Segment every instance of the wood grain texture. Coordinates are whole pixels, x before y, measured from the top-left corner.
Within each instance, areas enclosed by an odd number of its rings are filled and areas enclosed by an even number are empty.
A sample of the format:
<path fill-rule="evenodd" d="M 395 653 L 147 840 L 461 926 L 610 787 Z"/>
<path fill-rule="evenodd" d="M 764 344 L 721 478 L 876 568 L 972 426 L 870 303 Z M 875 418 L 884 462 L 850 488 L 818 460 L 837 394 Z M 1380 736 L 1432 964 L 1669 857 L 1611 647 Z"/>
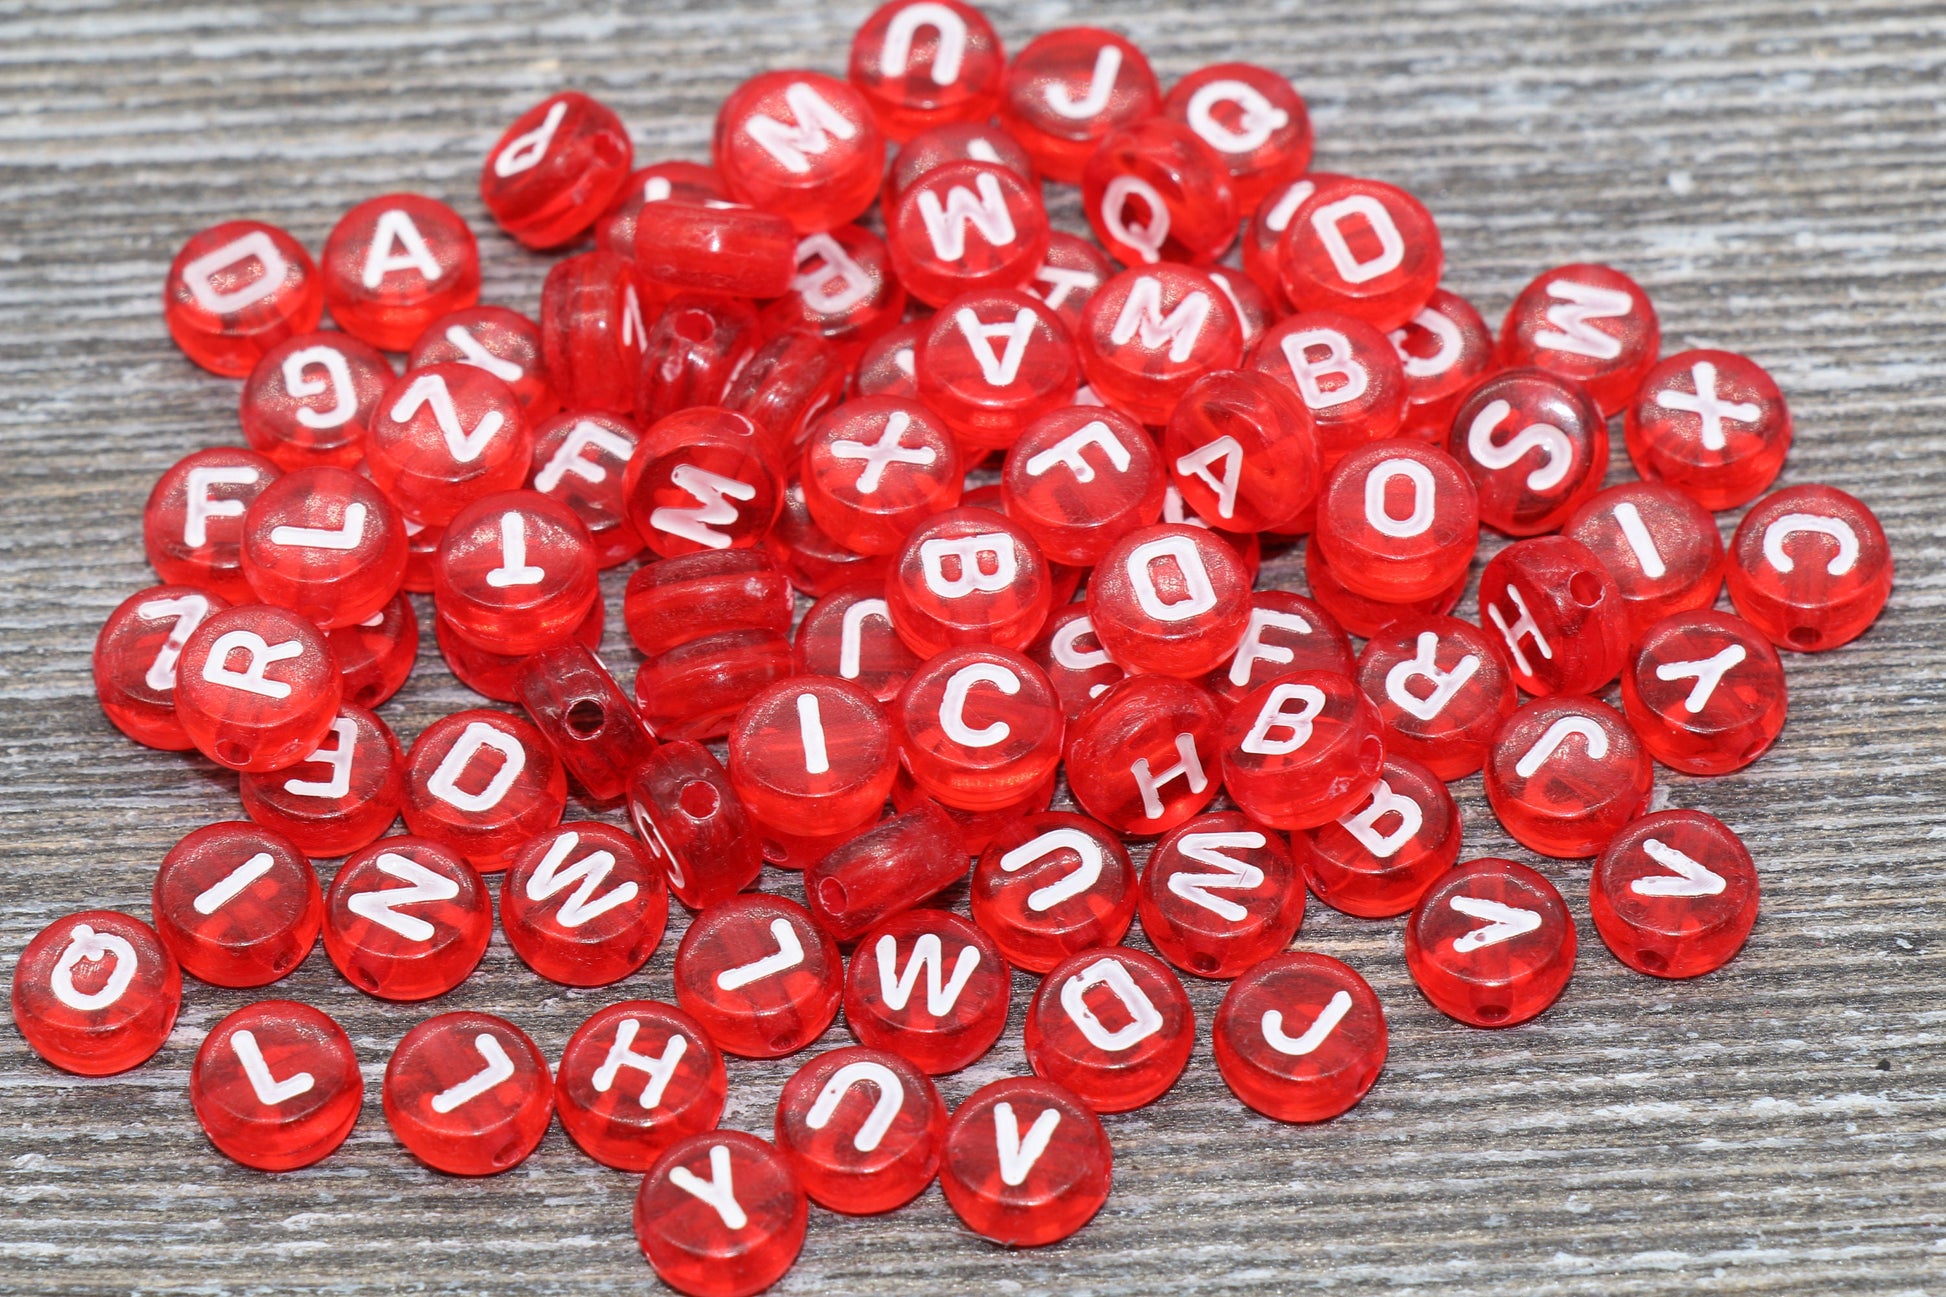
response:
<path fill-rule="evenodd" d="M 1100 1218 L 1062 1246 L 1010 1254 L 969 1236 L 936 1191 L 878 1220 L 815 1213 L 804 1257 L 777 1291 L 887 1294 L 1470 1293 L 1922 1293 L 1946 1290 L 1946 851 L 1946 715 L 1939 703 L 1946 380 L 1946 5 L 1912 2 L 1446 0 L 1121 6 L 1050 2 L 989 6 L 1010 45 L 1054 24 L 1102 21 L 1136 38 L 1166 80 L 1215 60 L 1244 56 L 1291 74 L 1316 113 L 1319 169 L 1379 175 L 1423 196 L 1445 231 L 1450 284 L 1495 319 L 1532 272 L 1566 260 L 1606 260 L 1635 274 L 1659 304 L 1669 348 L 1720 345 L 1758 357 L 1783 384 L 1799 427 L 1785 482 L 1828 481 L 1867 499 L 1885 522 L 1900 568 L 1892 606 L 1866 638 L 1838 653 L 1788 659 L 1792 715 L 1781 745 L 1750 771 L 1710 782 L 1663 775 L 1661 802 L 1713 811 L 1745 837 L 1761 868 L 1765 908 L 1749 949 L 1723 973 L 1675 986 L 1627 973 L 1586 926 L 1586 863 L 1545 863 L 1584 927 L 1580 968 L 1564 999 L 1536 1023 L 1495 1034 L 1460 1028 L 1428 1008 L 1405 978 L 1399 921 L 1357 922 L 1314 905 L 1301 940 L 1364 971 L 1391 1015 L 1392 1061 L 1363 1106 L 1323 1128 L 1286 1128 L 1244 1113 L 1215 1075 L 1206 1035 L 1222 986 L 1192 985 L 1202 1039 L 1184 1080 L 1154 1107 L 1110 1119 L 1118 1188 Z M 148 581 L 138 515 L 155 475 L 192 447 L 237 441 L 236 386 L 186 364 L 163 332 L 157 291 L 172 252 L 192 231 L 231 215 L 271 219 L 316 249 L 340 212 L 369 194 L 415 188 L 454 202 L 483 235 L 487 298 L 532 311 L 547 264 L 493 231 L 474 192 L 483 151 L 518 110 L 564 83 L 588 89 L 623 113 L 643 157 L 704 156 L 714 106 L 738 80 L 769 65 L 840 67 L 862 7 L 792 3 L 50 4 L 0 0 L 0 971 L 58 914 L 97 904 L 144 914 L 156 860 L 186 830 L 238 814 L 233 776 L 124 742 L 94 706 L 87 653 L 108 609 Z M 533 1160 L 490 1182 L 458 1182 L 419 1169 L 389 1139 L 375 1091 L 391 1046 L 426 1013 L 461 1006 L 507 1014 L 554 1056 L 587 1013 L 622 994 L 666 997 L 679 919 L 648 971 L 595 995 L 543 984 L 497 939 L 479 975 L 435 1006 L 384 1006 L 349 989 L 319 952 L 276 992 L 318 1004 L 346 1024 L 366 1065 L 366 1113 L 345 1149 L 314 1169 L 272 1178 L 231 1166 L 203 1141 L 186 1104 L 187 1066 L 205 1030 L 255 995 L 192 986 L 172 1042 L 145 1068 L 99 1081 L 56 1074 L 0 1029 L 0 1290 L 9 1293 L 637 1293 L 657 1291 L 628 1228 L 634 1178 L 595 1166 L 554 1130 Z M 404 737 L 470 700 L 429 649 L 407 697 L 383 710 Z M 733 1065 L 729 1125 L 765 1133 L 789 1062 Z M 1017 1030 L 1031 981 L 1017 978 L 1013 1029 L 990 1058 L 942 1084 L 949 1103 L 996 1076 L 1025 1071 Z M 1480 799 L 1477 777 L 1461 785 L 1470 853 L 1514 853 Z M 1267 567 L 1266 582 L 1299 580 L 1289 555 Z M 617 629 L 608 659 L 633 668 Z"/>

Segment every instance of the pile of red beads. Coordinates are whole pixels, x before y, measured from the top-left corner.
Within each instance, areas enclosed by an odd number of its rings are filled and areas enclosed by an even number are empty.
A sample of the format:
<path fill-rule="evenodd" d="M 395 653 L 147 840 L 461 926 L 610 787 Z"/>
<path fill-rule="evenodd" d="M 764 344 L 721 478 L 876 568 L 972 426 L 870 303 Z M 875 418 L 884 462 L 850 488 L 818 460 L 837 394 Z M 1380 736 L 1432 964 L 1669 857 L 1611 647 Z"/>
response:
<path fill-rule="evenodd" d="M 507 1170 L 534 1149 L 554 1116 L 592 1158 L 644 1176 L 634 1224 L 656 1273 L 689 1294 L 754 1293 L 792 1264 L 812 1201 L 845 1213 L 893 1210 L 937 1180 L 964 1222 L 1002 1244 L 1043 1245 L 1079 1229 L 1108 1198 L 1112 1150 L 1098 1116 L 1157 1100 L 1191 1056 L 1194 1019 L 1180 974 L 1231 982 L 1211 1030 L 1217 1068 L 1243 1103 L 1280 1121 L 1325 1121 L 1359 1102 L 1386 1059 L 1385 1014 L 1366 980 L 1339 960 L 1292 950 L 1309 894 L 1357 917 L 1403 916 L 1410 976 L 1438 1010 L 1483 1028 L 1531 1020 L 1562 994 L 1577 960 L 1575 923 L 1552 881 L 1526 864 L 1464 854 L 1451 782 L 1477 771 L 1507 833 L 1540 856 L 1588 860 L 1595 929 L 1622 963 L 1661 978 L 1704 974 L 1733 957 L 1756 919 L 1757 873 L 1734 833 L 1701 811 L 1648 812 L 1654 762 L 1697 776 L 1739 770 L 1778 739 L 1787 697 L 1779 652 L 1835 649 L 1875 619 L 1893 578 L 1886 538 L 1866 506 L 1829 486 L 1770 487 L 1792 438 L 1785 400 L 1761 367 L 1727 351 L 1661 352 L 1655 310 L 1628 276 L 1596 264 L 1546 270 L 1515 299 L 1496 341 L 1473 306 L 1445 289 L 1435 221 L 1413 196 L 1380 181 L 1311 172 L 1306 106 L 1284 77 L 1241 62 L 1203 68 L 1164 94 L 1136 46 L 1095 28 L 1044 33 L 1007 60 L 991 26 L 964 3 L 893 0 L 858 31 L 847 78 L 776 70 L 739 86 L 718 114 L 713 163 L 633 164 L 622 122 L 585 94 L 559 93 L 518 118 L 487 157 L 479 194 L 501 230 L 532 249 L 577 248 L 548 273 L 537 319 L 480 303 L 479 249 L 464 219 L 431 197 L 391 194 L 352 207 L 314 260 L 282 230 L 235 220 L 190 238 L 165 285 L 167 326 L 193 361 L 240 379 L 243 448 L 198 450 L 163 474 L 143 518 L 156 584 L 113 611 L 94 653 L 102 709 L 132 739 L 237 770 L 247 819 L 194 831 L 160 862 L 150 924 L 102 910 L 58 920 L 26 947 L 12 984 L 19 1030 L 50 1064 L 90 1076 L 133 1068 L 162 1046 L 189 975 L 226 988 L 274 984 L 317 945 L 353 986 L 388 1002 L 435 999 L 468 979 L 495 924 L 536 975 L 579 988 L 620 983 L 658 952 L 673 896 L 695 913 L 672 958 L 676 1005 L 625 999 L 592 1015 L 554 1066 L 515 1024 L 474 1011 L 438 1014 L 406 1033 L 384 1074 L 383 1111 L 399 1142 L 430 1167 L 464 1176 Z M 314 1163 L 347 1137 L 363 1096 L 351 1040 L 317 1008 L 269 999 L 225 1017 L 197 1051 L 190 1101 L 219 1151 L 266 1171 Z M 409 678 L 428 592 L 438 648 L 459 680 L 499 704 L 444 717 L 403 748 L 374 710 Z M 772 1142 L 719 1129 L 730 1056 L 782 1058 L 815 1043 L 840 1014 L 859 1044 L 811 1058 L 783 1089 Z M 1006 1028 L 1013 968 L 1041 976 L 1024 1025 L 1034 1075 L 987 1084 L 949 1114 L 930 1079 L 980 1060 Z M 598 575 L 643 553 L 620 610 L 641 659 L 631 699 L 594 654 L 605 616 Z M 1303 537 L 1310 593 L 1254 589 L 1262 550 Z M 1097 244 L 1051 227 L 1041 187 L 1077 183 Z M 1484 529 L 1514 538 L 1483 566 L 1477 626 L 1454 619 Z M 1641 480 L 1602 488 L 1615 415 Z M 754 889 L 766 866 L 803 871 L 805 904 Z M 595 811 L 626 804 L 635 833 L 565 814 L 572 789 Z M 1750 504 L 1726 551 L 1711 513 Z M 967 915 L 927 903 L 965 883 Z M 1156 957 L 1119 943 L 1137 916 Z M 312 858 L 345 858 L 324 890 Z"/>

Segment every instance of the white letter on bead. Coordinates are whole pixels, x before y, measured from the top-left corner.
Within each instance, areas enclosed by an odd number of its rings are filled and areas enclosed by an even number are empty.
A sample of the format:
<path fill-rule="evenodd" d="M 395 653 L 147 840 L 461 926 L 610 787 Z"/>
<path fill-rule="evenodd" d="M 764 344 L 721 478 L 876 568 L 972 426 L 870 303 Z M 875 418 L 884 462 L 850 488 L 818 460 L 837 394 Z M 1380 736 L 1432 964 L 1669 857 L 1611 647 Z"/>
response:
<path fill-rule="evenodd" d="M 229 631 L 218 637 L 211 646 L 201 673 L 206 682 L 279 700 L 288 698 L 293 691 L 291 685 L 285 682 L 266 678 L 265 673 L 272 664 L 303 656 L 303 644 L 295 639 L 272 646 L 260 635 L 252 631 L 239 629 Z M 250 660 L 245 670 L 238 672 L 228 667 L 229 656 L 239 650 L 246 652 Z"/>
<path fill-rule="evenodd" d="M 427 790 L 461 811 L 472 814 L 483 813 L 496 807 L 525 769 L 526 753 L 518 739 L 485 722 L 470 721 L 427 781 Z M 464 792 L 456 782 L 465 774 L 474 758 L 486 748 L 498 752 L 503 760 L 487 784 L 477 793 Z"/>
<path fill-rule="evenodd" d="M 1105 956 L 1067 979 L 1060 989 L 1060 1003 L 1067 1016 L 1090 1044 L 1103 1051 L 1113 1053 L 1123 1052 L 1159 1031 L 1163 1024 L 1162 1016 L 1119 960 Z M 1086 991 L 1096 985 L 1104 986 L 1116 996 L 1132 1021 L 1111 1032 L 1101 1023 L 1084 999 Z"/>

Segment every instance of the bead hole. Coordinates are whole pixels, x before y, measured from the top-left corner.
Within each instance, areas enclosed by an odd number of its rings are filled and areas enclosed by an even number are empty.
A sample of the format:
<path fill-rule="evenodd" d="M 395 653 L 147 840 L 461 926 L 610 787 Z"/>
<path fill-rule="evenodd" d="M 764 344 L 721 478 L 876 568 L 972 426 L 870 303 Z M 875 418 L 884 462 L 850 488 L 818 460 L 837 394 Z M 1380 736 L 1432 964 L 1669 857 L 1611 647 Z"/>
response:
<path fill-rule="evenodd" d="M 1665 971 L 1669 965 L 1665 956 L 1659 952 L 1651 950 L 1638 949 L 1636 953 L 1637 961 L 1640 967 L 1646 970 L 1657 972 Z"/>
<path fill-rule="evenodd" d="M 788 852 L 784 845 L 771 838 L 763 838 L 761 845 L 761 853 L 764 860 L 768 863 L 775 865 L 780 865 L 788 859 Z"/>
<path fill-rule="evenodd" d="M 825 909 L 832 914 L 842 914 L 847 907 L 848 897 L 843 884 L 835 878 L 824 878 L 817 883 L 816 888 L 818 899 Z"/>
<path fill-rule="evenodd" d="M 1793 627 L 1787 632 L 1786 637 L 1793 645 L 1806 649 L 1814 648 L 1820 643 L 1823 637 L 1821 632 L 1816 627 L 1800 625 Z"/>
<path fill-rule="evenodd" d="M 572 704 L 566 712 L 565 722 L 569 730 L 578 737 L 585 739 L 590 738 L 601 732 L 606 723 L 606 712 L 599 703 L 591 699 L 581 699 Z"/>
<path fill-rule="evenodd" d="M 671 323 L 672 330 L 681 340 L 693 344 L 701 344 L 709 341 L 714 333 L 714 325 L 708 313 L 700 310 L 685 310 L 677 313 Z"/>
<path fill-rule="evenodd" d="M 706 781 L 698 779 L 687 782 L 678 793 L 677 802 L 684 813 L 695 819 L 707 819 L 716 813 L 720 805 L 720 798 L 715 788 Z"/>
<path fill-rule="evenodd" d="M 1509 1007 L 1502 1005 L 1487 1005 L 1476 1008 L 1476 1014 L 1482 1020 L 1489 1023 L 1499 1022 L 1509 1017 Z"/>
<path fill-rule="evenodd" d="M 1599 578 L 1591 572 L 1581 571 L 1574 574 L 1567 583 L 1570 596 L 1576 603 L 1586 607 L 1592 607 L 1601 601 L 1602 587 Z"/>
<path fill-rule="evenodd" d="M 1190 962 L 1196 971 L 1205 975 L 1213 974 L 1218 969 L 1218 960 L 1206 953 L 1198 953 L 1191 956 Z"/>
<path fill-rule="evenodd" d="M 215 754 L 225 765 L 242 766 L 249 761 L 251 754 L 247 746 L 234 740 L 224 740 L 215 744 Z"/>

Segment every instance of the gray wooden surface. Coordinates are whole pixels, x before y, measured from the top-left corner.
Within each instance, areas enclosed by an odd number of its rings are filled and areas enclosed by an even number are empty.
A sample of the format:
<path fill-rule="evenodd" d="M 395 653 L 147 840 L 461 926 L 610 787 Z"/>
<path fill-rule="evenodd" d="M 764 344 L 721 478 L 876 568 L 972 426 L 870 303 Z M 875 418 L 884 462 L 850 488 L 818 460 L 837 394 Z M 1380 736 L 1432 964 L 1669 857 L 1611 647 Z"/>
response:
<path fill-rule="evenodd" d="M 1581 965 L 1564 999 L 1536 1023 L 1497 1034 L 1466 1029 L 1432 1012 L 1404 976 L 1399 922 L 1358 922 L 1313 906 L 1300 940 L 1364 971 L 1391 1015 L 1392 1061 L 1363 1106 L 1323 1128 L 1285 1128 L 1242 1111 L 1209 1062 L 1206 1032 L 1222 986 L 1192 985 L 1202 1036 L 1187 1075 L 1154 1107 L 1107 1120 L 1117 1153 L 1115 1196 L 1093 1225 L 1055 1248 L 1008 1254 L 960 1229 L 936 1191 L 888 1218 L 815 1217 L 785 1293 L 1636 1292 L 1917 1293 L 1946 1290 L 1946 969 L 1941 968 L 1946 734 L 1938 701 L 1946 385 L 1946 5 L 1868 0 L 1597 4 L 1538 0 L 1335 0 L 1297 5 L 993 5 L 1008 43 L 1068 20 L 1118 25 L 1147 49 L 1165 80 L 1217 59 L 1248 56 L 1292 75 L 1315 112 L 1320 167 L 1386 177 L 1422 195 L 1442 224 L 1453 286 L 1494 320 L 1532 272 L 1563 260 L 1605 260 L 1633 272 L 1659 304 L 1668 347 L 1729 346 L 1770 366 L 1795 408 L 1799 438 L 1784 480 L 1832 482 L 1868 500 L 1890 533 L 1901 573 L 1891 608 L 1865 639 L 1835 654 L 1788 658 L 1792 714 L 1782 743 L 1754 769 L 1716 782 L 1664 777 L 1659 801 L 1720 814 L 1758 858 L 1765 904 L 1750 948 L 1723 973 L 1677 986 L 1627 973 L 1586 927 L 1585 864 L 1546 864 L 1584 926 Z M 644 158 L 705 155 L 713 107 L 740 78 L 769 65 L 841 67 L 860 5 L 701 3 L 48 4 L 0 0 L 0 974 L 33 932 L 62 913 L 99 904 L 144 914 L 156 860 L 186 830 L 238 814 L 233 776 L 124 742 L 94 707 L 87 654 L 102 617 L 150 577 L 139 548 L 138 511 L 155 475 L 190 448 L 237 441 L 235 386 L 188 365 L 165 336 L 157 296 L 170 255 L 190 232 L 232 215 L 271 219 L 313 247 L 354 200 L 403 187 L 452 200 L 482 233 L 487 299 L 533 310 L 546 264 L 493 231 L 474 194 L 482 152 L 513 114 L 561 84 L 585 87 L 622 112 Z M 634 1178 L 595 1166 L 554 1129 L 529 1163 L 491 1182 L 448 1180 L 417 1167 L 390 1140 L 375 1089 L 392 1044 L 423 1015 L 461 1006 L 508 1014 L 553 1056 L 589 1011 L 623 994 L 666 997 L 680 917 L 648 971 L 610 992 L 566 992 L 529 974 L 498 939 L 477 977 L 434 1006 L 381 1005 L 342 984 L 320 952 L 275 992 L 321 1005 L 347 1025 L 367 1068 L 366 1113 L 344 1150 L 311 1170 L 270 1178 L 230 1165 L 202 1140 L 186 1101 L 187 1066 L 204 1031 L 254 995 L 191 985 L 176 1036 L 151 1064 L 121 1077 L 83 1081 L 51 1071 L 0 1026 L 0 1292 L 640 1293 L 658 1290 L 628 1228 Z M 469 700 L 429 650 L 406 698 L 384 709 L 404 737 Z M 788 1062 L 733 1065 L 728 1125 L 766 1133 Z M 949 1102 L 1024 1065 L 1018 1042 L 1022 977 L 1012 1032 L 990 1058 L 942 1083 Z M 1472 780 L 1462 785 L 1469 855 L 1508 851 Z M 610 662 L 634 659 L 611 631 Z"/>

